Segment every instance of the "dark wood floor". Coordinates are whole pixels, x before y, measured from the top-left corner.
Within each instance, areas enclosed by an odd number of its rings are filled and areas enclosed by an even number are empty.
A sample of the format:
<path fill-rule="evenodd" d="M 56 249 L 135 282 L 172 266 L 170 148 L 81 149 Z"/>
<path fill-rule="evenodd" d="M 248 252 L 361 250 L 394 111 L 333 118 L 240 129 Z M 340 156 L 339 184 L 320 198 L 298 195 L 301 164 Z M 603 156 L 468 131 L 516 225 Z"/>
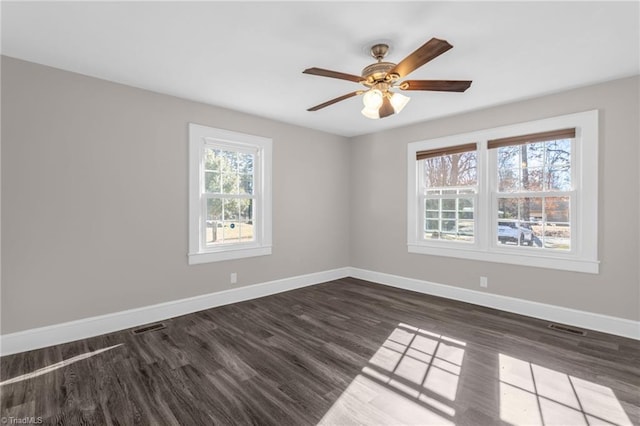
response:
<path fill-rule="evenodd" d="M 135 336 L 129 330 L 1 358 L 1 415 L 6 423 L 29 416 L 46 424 L 134 425 L 221 425 L 244 424 L 276 425 L 353 424 L 521 425 L 640 424 L 640 342 L 594 332 L 582 337 L 550 330 L 546 322 L 494 310 L 387 287 L 349 278 L 233 305 L 216 308 L 166 321 L 167 328 Z"/>

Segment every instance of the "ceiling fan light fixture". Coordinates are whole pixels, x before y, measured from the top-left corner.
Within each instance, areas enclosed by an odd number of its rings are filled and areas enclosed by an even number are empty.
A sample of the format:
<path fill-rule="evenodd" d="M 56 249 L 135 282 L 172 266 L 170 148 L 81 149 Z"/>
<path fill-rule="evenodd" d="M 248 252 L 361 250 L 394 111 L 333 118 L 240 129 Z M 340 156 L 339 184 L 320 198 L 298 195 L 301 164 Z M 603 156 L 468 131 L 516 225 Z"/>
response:
<path fill-rule="evenodd" d="M 380 90 L 376 89 L 370 89 L 364 94 L 363 99 L 363 103 L 366 109 L 373 109 L 377 110 L 381 106 L 383 102 L 383 94 Z"/>
<path fill-rule="evenodd" d="M 396 114 L 400 113 L 410 100 L 411 99 L 407 96 L 403 95 L 399 93 L 392 93 L 390 100 L 391 103 Z"/>
<path fill-rule="evenodd" d="M 350 81 L 363 85 L 367 89 L 354 91 L 307 109 L 309 111 L 316 111 L 357 95 L 363 95 L 364 108 L 360 112 L 366 117 L 372 119 L 379 119 L 388 117 L 401 112 L 411 99 L 407 96 L 394 92 L 390 89 L 417 91 L 463 92 L 469 88 L 473 81 L 461 80 L 409 80 L 401 81 L 409 74 L 454 47 L 444 39 L 432 38 L 412 53 L 397 63 L 383 61 L 390 47 L 384 43 L 375 44 L 370 50 L 371 55 L 378 61 L 365 67 L 360 75 L 349 74 L 315 67 L 306 69 L 302 73 Z"/>

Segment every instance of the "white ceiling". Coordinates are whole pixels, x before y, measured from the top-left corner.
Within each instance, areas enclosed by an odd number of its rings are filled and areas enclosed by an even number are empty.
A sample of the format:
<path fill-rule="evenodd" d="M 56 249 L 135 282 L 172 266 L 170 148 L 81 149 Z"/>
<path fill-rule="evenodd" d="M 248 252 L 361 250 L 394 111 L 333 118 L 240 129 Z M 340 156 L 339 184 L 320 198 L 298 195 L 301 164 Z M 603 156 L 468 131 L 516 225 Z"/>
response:
<path fill-rule="evenodd" d="M 125 84 L 245 112 L 285 122 L 347 136 L 353 136 L 632 75 L 640 74 L 639 3 L 585 2 L 173 2 L 2 2 L 2 54 Z M 375 121 L 361 116 L 361 97 L 352 98 L 316 112 L 307 112 L 306 108 L 358 89 L 357 83 L 301 74 L 304 69 L 312 66 L 356 74 L 373 61 L 367 50 L 375 41 L 387 41 L 392 45 L 387 60 L 397 62 L 434 36 L 448 41 L 455 47 L 411 74 L 409 79 L 473 79 L 472 87 L 464 93 L 404 92 L 413 98 L 401 114 Z"/>

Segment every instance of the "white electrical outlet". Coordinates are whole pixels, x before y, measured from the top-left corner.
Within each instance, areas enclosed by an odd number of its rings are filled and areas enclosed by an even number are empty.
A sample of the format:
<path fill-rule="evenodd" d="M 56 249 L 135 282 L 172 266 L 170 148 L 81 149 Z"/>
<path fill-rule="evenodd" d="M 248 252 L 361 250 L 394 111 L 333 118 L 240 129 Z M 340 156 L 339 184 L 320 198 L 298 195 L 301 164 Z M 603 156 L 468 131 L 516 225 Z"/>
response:
<path fill-rule="evenodd" d="M 237 272 L 236 274 L 235 272 L 230 274 L 230 283 L 233 284 L 237 283 Z"/>
<path fill-rule="evenodd" d="M 487 277 L 480 276 L 480 287 L 485 288 L 489 287 L 488 286 L 488 281 Z"/>

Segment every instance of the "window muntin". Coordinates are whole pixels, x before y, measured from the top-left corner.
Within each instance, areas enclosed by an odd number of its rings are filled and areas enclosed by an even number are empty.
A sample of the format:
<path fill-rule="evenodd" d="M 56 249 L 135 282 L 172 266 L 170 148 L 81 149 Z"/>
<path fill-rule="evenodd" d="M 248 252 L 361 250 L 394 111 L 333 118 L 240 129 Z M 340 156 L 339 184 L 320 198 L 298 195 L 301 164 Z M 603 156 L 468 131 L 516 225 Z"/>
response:
<path fill-rule="evenodd" d="M 474 243 L 475 218 L 474 214 L 476 202 L 477 184 L 477 156 L 474 143 L 462 149 L 452 149 L 435 153 L 435 155 L 417 155 L 419 165 L 421 186 L 421 202 L 424 227 L 423 239 Z M 449 155 L 445 152 L 454 152 Z"/>
<path fill-rule="evenodd" d="M 497 208 L 494 215 L 496 219 L 496 241 L 508 247 L 512 245 L 529 247 L 540 250 L 556 250 L 570 252 L 572 248 L 571 227 L 571 208 L 575 194 L 572 176 L 572 146 L 574 139 L 565 138 L 556 140 L 538 141 L 513 145 L 504 145 L 489 150 L 496 158 L 497 190 L 495 194 Z M 510 225 L 511 230 L 505 226 Z"/>
<path fill-rule="evenodd" d="M 198 125 L 190 123 L 189 131 L 189 264 L 195 264 L 271 254 L 271 163 L 272 139 Z"/>

